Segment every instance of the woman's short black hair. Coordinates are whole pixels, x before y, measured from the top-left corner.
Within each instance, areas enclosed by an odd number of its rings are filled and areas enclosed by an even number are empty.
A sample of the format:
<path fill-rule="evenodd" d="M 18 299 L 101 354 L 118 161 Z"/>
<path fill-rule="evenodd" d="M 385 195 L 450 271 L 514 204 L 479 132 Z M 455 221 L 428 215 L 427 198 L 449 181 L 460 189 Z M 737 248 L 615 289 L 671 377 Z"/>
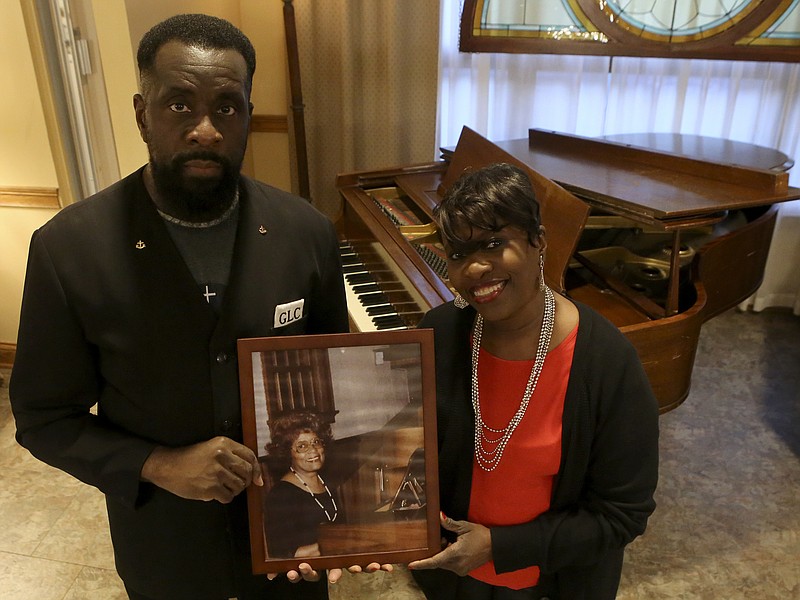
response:
<path fill-rule="evenodd" d="M 508 225 L 517 227 L 528 233 L 529 241 L 533 244 L 541 232 L 540 207 L 528 174 L 518 167 L 507 163 L 495 163 L 463 174 L 446 192 L 440 204 L 436 206 L 433 213 L 442 239 L 450 245 L 468 242 L 463 236 L 468 235 L 473 228 L 496 232 Z"/>
<path fill-rule="evenodd" d="M 252 86 L 252 80 L 256 65 L 256 54 L 251 42 L 239 29 L 224 19 L 204 14 L 180 14 L 169 18 L 155 25 L 141 39 L 137 53 L 137 62 L 143 87 L 145 87 L 147 78 L 153 68 L 158 50 L 165 44 L 174 40 L 205 49 L 233 49 L 243 57 L 247 66 L 248 83 Z"/>
<path fill-rule="evenodd" d="M 333 438 L 329 422 L 325 421 L 316 413 L 298 411 L 286 413 L 270 422 L 271 442 L 267 444 L 266 450 L 272 455 L 288 459 L 291 455 L 291 449 L 300 433 L 313 433 L 327 446 Z"/>

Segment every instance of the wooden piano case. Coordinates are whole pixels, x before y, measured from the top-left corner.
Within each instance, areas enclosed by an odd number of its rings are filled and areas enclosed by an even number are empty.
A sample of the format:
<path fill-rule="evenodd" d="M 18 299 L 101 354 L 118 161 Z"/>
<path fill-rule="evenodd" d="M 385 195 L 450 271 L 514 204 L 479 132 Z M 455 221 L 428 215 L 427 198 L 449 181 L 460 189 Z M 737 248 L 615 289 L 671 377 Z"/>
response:
<path fill-rule="evenodd" d="M 688 395 L 698 338 L 703 322 L 742 301 L 760 285 L 775 219 L 774 204 L 800 197 L 800 190 L 788 186 L 788 175 L 781 169 L 792 162 L 778 152 L 736 143 L 737 158 L 775 156 L 775 169 L 745 166 L 712 160 L 717 148 L 728 148 L 733 142 L 700 139 L 715 151 L 699 158 L 664 149 L 651 149 L 623 142 L 587 138 L 533 129 L 525 139 L 491 142 L 465 127 L 455 149 L 444 149 L 445 160 L 429 164 L 341 175 L 337 182 L 344 204 L 337 226 L 344 243 L 352 237 L 370 241 L 392 259 L 382 269 L 400 274 L 418 297 L 416 315 L 453 297 L 441 268 L 431 266 L 391 213 L 380 206 L 389 189 L 401 208 L 430 230 L 429 243 L 436 238 L 431 213 L 443 194 L 464 171 L 496 162 L 510 162 L 527 170 L 541 204 L 542 220 L 548 240 L 545 274 L 549 286 L 568 297 L 590 305 L 619 327 L 637 348 L 663 412 L 676 408 Z M 368 320 L 353 324 L 355 329 L 370 328 Z"/>

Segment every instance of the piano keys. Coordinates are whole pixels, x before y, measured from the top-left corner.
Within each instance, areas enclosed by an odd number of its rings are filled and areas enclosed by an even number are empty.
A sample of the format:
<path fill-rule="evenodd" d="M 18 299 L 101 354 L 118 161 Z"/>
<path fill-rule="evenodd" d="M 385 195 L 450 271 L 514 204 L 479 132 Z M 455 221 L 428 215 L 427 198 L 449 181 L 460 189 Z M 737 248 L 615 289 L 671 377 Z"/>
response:
<path fill-rule="evenodd" d="M 687 397 L 701 323 L 746 299 L 760 285 L 776 214 L 775 203 L 800 198 L 800 190 L 788 186 L 788 175 L 778 169 L 751 168 L 680 155 L 672 151 L 646 149 L 622 142 L 531 130 L 528 138 L 493 143 L 465 127 L 455 150 L 444 150 L 444 160 L 425 164 L 340 175 L 336 182 L 344 204 L 337 225 L 343 245 L 362 250 L 365 272 L 375 268 L 375 276 L 363 281 L 384 290 L 394 318 L 385 320 L 386 326 L 414 326 L 427 309 L 452 299 L 441 250 L 432 221 L 432 209 L 463 170 L 501 161 L 515 163 L 529 173 L 541 205 L 542 221 L 547 230 L 548 246 L 545 276 L 551 289 L 590 305 L 618 326 L 637 348 L 663 413 L 676 407 Z M 369 302 L 382 297 L 372 286 L 348 299 L 353 330 L 378 327 L 369 314 L 366 320 L 359 314 L 362 297 Z M 775 162 L 787 167 L 785 155 Z M 399 295 L 398 283 L 409 295 Z M 765 149 L 756 147 L 760 161 Z M 363 285 L 360 278 L 347 286 Z"/>
<path fill-rule="evenodd" d="M 414 289 L 402 272 L 392 270 L 386 263 L 390 260 L 380 246 L 351 240 L 340 245 L 347 300 L 351 321 L 357 324 L 357 331 L 385 331 L 410 328 L 415 327 L 424 314 L 420 309 L 420 299 L 407 290 Z"/>
<path fill-rule="evenodd" d="M 367 191 L 358 190 L 352 203 L 347 203 L 337 224 L 342 239 L 340 247 L 352 331 L 369 331 L 414 328 L 428 309 L 452 298 L 453 294 L 446 285 L 447 277 L 444 250 L 430 221 L 430 215 L 420 211 L 414 202 L 397 194 L 397 189 L 381 187 L 378 182 Z M 400 243 L 404 252 L 398 256 L 397 248 Z"/>

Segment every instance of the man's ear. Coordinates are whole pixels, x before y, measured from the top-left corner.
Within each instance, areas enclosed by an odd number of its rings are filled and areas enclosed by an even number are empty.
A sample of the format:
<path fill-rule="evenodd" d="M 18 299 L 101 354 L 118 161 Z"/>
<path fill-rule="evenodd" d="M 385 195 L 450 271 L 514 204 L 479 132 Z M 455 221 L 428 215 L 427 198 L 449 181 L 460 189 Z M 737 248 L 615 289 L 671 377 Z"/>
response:
<path fill-rule="evenodd" d="M 133 103 L 136 121 L 141 137 L 145 143 L 148 143 L 149 137 L 146 120 L 146 103 L 142 95 L 137 93 L 133 97 Z"/>

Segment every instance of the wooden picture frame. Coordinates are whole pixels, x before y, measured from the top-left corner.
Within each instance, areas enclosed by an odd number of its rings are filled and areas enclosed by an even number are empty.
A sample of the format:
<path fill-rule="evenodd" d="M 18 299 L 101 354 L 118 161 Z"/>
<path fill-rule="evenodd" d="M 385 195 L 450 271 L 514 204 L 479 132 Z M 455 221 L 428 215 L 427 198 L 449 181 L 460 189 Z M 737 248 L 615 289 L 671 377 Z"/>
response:
<path fill-rule="evenodd" d="M 264 487 L 252 485 L 247 490 L 253 573 L 273 573 L 295 569 L 303 561 L 318 569 L 382 563 L 405 563 L 435 554 L 440 548 L 438 477 L 433 331 L 422 329 L 239 339 L 238 348 L 244 443 L 258 455 L 264 477 Z M 309 414 L 324 426 L 299 438 L 294 427 Z M 316 486 L 316 474 L 325 489 L 314 495 L 301 476 Z M 299 444 L 308 438 L 313 443 Z"/>

